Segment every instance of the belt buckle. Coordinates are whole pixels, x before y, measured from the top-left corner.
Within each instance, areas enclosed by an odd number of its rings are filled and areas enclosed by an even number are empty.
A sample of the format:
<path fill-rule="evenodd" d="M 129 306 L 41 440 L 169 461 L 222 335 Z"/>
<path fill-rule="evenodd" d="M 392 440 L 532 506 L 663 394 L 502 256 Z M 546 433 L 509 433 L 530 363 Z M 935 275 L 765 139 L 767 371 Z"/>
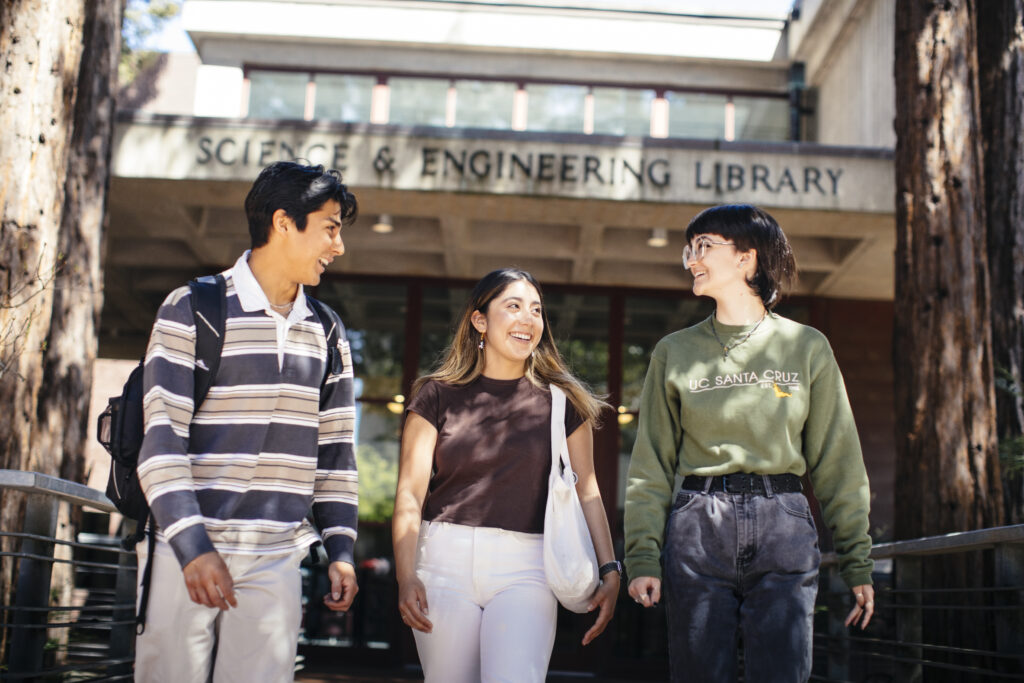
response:
<path fill-rule="evenodd" d="M 744 476 L 740 473 L 731 473 L 722 476 L 723 486 L 723 491 L 727 493 L 737 493 L 741 494 L 749 492 L 749 485 Z"/>

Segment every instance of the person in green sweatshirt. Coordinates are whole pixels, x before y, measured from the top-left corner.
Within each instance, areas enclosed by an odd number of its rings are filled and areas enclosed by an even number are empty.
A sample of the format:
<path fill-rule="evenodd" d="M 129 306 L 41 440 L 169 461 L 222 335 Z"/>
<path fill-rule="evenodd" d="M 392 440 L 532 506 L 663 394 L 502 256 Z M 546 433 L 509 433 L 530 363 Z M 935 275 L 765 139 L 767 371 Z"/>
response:
<path fill-rule="evenodd" d="M 694 277 L 693 293 L 713 298 L 717 308 L 704 322 L 665 336 L 654 349 L 642 392 L 637 435 L 628 474 L 625 509 L 626 563 L 630 596 L 645 608 L 659 603 L 664 588 L 667 605 L 671 680 L 691 683 L 736 681 L 738 673 L 737 640 L 742 633 L 745 679 L 748 683 L 806 681 L 811 674 L 813 614 L 820 558 L 817 530 L 800 479 L 807 473 L 833 537 L 842 575 L 856 602 L 845 623 L 866 627 L 874 612 L 869 529 L 869 486 L 857 432 L 841 374 L 827 340 L 819 331 L 772 313 L 781 290 L 793 282 L 797 268 L 788 241 L 773 217 L 749 204 L 711 207 L 697 215 L 687 227 L 683 261 Z M 677 476 L 683 482 L 673 498 Z"/>

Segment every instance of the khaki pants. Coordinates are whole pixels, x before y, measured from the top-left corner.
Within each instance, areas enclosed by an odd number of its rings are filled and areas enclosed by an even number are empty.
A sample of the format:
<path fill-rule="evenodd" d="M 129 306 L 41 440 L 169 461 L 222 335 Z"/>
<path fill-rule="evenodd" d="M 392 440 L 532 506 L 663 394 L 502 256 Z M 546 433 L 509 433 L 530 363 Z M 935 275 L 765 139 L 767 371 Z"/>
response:
<path fill-rule="evenodd" d="M 190 601 L 181 568 L 169 544 L 161 541 L 156 544 L 146 627 L 144 633 L 136 638 L 135 681 L 150 683 L 240 683 L 293 681 L 296 650 L 301 617 L 301 582 L 299 566 L 306 550 L 280 555 L 222 555 L 233 578 L 238 606 L 227 611 L 206 607 Z M 137 545 L 141 578 L 148 552 L 147 543 Z"/>

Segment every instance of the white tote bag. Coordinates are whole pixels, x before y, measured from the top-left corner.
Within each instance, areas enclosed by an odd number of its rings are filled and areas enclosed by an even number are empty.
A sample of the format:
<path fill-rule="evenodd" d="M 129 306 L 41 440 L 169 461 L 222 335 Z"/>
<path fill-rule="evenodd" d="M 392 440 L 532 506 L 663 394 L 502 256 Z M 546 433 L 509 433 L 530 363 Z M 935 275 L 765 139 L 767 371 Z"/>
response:
<path fill-rule="evenodd" d="M 566 396 L 560 388 L 551 384 L 552 404 L 551 433 L 552 437 L 552 463 L 545 514 L 543 539 L 544 563 L 547 582 L 558 600 L 565 608 L 578 613 L 585 613 L 589 602 L 599 584 L 597 560 L 592 540 L 575 487 L 577 476 L 571 469 L 564 423 Z"/>

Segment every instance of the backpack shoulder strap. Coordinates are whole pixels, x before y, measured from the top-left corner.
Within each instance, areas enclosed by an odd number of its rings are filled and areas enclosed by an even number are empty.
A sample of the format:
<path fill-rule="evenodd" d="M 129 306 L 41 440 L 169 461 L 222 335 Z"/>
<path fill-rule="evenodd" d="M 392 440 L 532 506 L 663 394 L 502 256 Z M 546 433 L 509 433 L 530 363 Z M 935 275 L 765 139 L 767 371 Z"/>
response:
<path fill-rule="evenodd" d="M 191 305 L 196 327 L 196 364 L 194 378 L 194 410 L 198 410 L 215 378 L 218 370 L 226 325 L 226 282 L 222 274 L 197 278 L 189 282 L 191 293 Z"/>
<path fill-rule="evenodd" d="M 341 356 L 338 350 L 338 342 L 346 332 L 340 317 L 333 309 L 317 299 L 307 295 L 307 300 L 323 327 L 327 346 L 327 361 L 324 376 L 321 383 L 321 389 L 325 385 L 327 377 L 332 373 L 339 373 L 343 370 Z"/>

